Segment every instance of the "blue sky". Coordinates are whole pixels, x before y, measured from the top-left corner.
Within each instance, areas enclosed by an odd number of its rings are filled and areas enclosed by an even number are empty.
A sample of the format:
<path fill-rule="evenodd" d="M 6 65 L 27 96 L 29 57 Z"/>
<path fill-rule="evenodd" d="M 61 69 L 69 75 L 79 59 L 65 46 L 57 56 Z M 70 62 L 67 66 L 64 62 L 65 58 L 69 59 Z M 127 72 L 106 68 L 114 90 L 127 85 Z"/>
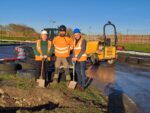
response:
<path fill-rule="evenodd" d="M 104 24 L 109 20 L 117 26 L 117 31 L 126 34 L 127 32 L 132 34 L 133 33 L 150 34 L 150 0 L 1 0 L 0 5 L 0 24 L 5 25 L 11 23 L 15 23 L 27 25 L 32 27 L 39 31 L 45 27 L 52 27 L 62 24 L 66 25 L 68 27 L 74 28 L 78 27 L 85 33 L 102 33 L 102 29 Z M 56 23 L 52 24 L 52 20 L 56 21 Z"/>

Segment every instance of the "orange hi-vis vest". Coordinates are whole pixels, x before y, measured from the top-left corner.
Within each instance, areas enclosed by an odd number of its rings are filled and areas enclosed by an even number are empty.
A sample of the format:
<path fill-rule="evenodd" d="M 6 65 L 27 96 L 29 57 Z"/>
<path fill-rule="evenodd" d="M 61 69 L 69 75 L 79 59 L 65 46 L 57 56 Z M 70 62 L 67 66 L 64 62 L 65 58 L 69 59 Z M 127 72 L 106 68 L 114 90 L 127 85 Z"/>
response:
<path fill-rule="evenodd" d="M 70 38 L 68 37 L 62 37 L 58 36 L 54 38 L 53 42 L 55 49 L 55 56 L 61 58 L 65 58 L 69 57 L 70 53 L 71 42 L 72 42 Z"/>
<path fill-rule="evenodd" d="M 76 40 L 74 40 L 74 45 L 73 43 L 74 49 L 73 47 L 74 50 L 74 54 L 76 58 L 78 56 L 80 52 L 82 47 L 81 48 L 83 39 L 81 38 L 76 45 Z M 83 54 L 82 55 L 77 61 L 81 62 L 82 61 L 86 61 L 87 60 L 87 56 L 86 52 Z"/>
<path fill-rule="evenodd" d="M 37 51 L 41 54 L 39 55 L 42 55 L 41 42 L 41 40 L 37 40 L 36 43 L 36 47 Z M 48 52 L 50 52 L 51 46 L 52 45 L 51 41 L 48 40 Z M 35 58 L 36 61 L 42 61 L 42 58 L 41 57 L 36 55 Z M 52 59 L 49 57 L 46 59 L 49 61 Z"/>

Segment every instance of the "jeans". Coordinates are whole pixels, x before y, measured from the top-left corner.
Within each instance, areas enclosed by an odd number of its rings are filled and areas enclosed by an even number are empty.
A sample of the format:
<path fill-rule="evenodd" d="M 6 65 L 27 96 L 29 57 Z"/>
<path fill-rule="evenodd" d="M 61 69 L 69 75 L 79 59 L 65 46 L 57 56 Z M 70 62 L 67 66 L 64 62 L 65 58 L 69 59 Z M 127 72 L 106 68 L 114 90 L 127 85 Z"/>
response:
<path fill-rule="evenodd" d="M 85 75 L 86 61 L 81 61 L 83 62 L 76 62 L 75 67 L 75 71 L 77 75 L 77 83 L 83 87 L 84 89 L 85 85 L 86 75 Z"/>

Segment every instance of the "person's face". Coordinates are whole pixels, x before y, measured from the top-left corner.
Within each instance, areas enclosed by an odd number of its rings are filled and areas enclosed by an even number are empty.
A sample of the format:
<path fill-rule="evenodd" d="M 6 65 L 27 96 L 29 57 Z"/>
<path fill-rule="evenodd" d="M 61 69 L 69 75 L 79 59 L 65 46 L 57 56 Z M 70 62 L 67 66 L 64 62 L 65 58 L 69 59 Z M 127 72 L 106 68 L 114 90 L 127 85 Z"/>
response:
<path fill-rule="evenodd" d="M 47 35 L 45 34 L 41 34 L 41 39 L 44 41 L 48 40 L 47 39 Z"/>
<path fill-rule="evenodd" d="M 80 33 L 76 33 L 75 32 L 74 37 L 76 40 L 80 39 L 81 35 Z"/>
<path fill-rule="evenodd" d="M 60 36 L 62 36 L 62 37 L 66 35 L 66 32 L 64 31 L 60 31 Z"/>

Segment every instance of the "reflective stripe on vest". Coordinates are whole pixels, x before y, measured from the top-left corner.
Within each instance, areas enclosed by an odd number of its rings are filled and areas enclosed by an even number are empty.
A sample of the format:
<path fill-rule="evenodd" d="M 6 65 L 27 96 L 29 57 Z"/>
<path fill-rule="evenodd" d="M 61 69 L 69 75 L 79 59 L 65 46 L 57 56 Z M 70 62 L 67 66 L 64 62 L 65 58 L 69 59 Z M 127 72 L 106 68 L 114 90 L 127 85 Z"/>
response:
<path fill-rule="evenodd" d="M 56 49 L 61 51 L 62 50 L 68 50 L 69 47 L 64 47 L 62 48 L 55 46 L 55 50 Z"/>
<path fill-rule="evenodd" d="M 70 46 L 67 41 L 67 38 L 65 39 L 64 40 L 65 36 L 64 38 L 60 37 L 62 38 L 58 37 L 55 39 L 54 38 L 55 42 L 56 42 L 58 43 L 54 43 L 55 49 L 55 56 L 60 57 L 65 57 L 63 58 L 68 57 L 69 57 L 70 51 Z M 61 40 L 62 43 L 60 43 Z"/>
<path fill-rule="evenodd" d="M 78 43 L 76 45 L 76 41 L 74 41 L 74 50 L 75 56 L 76 58 L 79 54 L 81 50 L 81 46 L 83 39 L 80 39 Z M 81 58 L 77 60 L 79 61 L 86 61 L 87 59 L 87 54 L 85 53 L 81 55 L 83 56 L 79 57 Z"/>

